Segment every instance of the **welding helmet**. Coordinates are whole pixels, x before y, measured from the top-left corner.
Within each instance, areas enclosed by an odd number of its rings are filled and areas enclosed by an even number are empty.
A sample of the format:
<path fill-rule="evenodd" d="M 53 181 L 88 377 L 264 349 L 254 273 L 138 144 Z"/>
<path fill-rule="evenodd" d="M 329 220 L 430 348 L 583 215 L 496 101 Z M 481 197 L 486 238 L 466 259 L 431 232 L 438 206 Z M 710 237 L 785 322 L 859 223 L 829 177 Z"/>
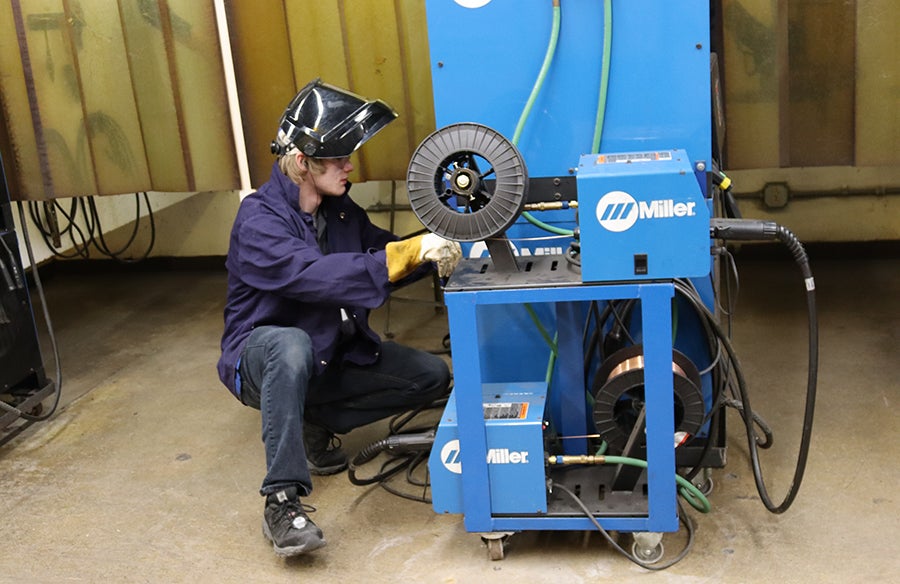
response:
<path fill-rule="evenodd" d="M 316 158 L 339 158 L 348 156 L 395 118 L 397 114 L 389 105 L 380 100 L 368 100 L 345 90 L 324 83 L 317 78 L 301 89 L 288 105 L 280 120 L 277 135 L 271 145 L 272 153 L 281 156 L 294 148 L 308 156 Z"/>

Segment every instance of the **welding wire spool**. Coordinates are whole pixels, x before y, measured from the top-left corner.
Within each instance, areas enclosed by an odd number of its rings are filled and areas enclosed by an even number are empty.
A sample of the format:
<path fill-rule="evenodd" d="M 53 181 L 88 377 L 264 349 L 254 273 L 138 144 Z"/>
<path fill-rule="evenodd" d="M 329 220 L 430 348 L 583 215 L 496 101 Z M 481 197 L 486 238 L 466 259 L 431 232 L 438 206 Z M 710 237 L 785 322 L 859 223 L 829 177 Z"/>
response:
<path fill-rule="evenodd" d="M 460 123 L 444 127 L 428 136 L 416 149 L 408 166 L 407 181 L 410 204 L 415 214 L 430 231 L 450 240 L 472 242 L 502 235 L 519 217 L 526 201 L 528 178 L 524 160 L 515 145 L 493 129 L 483 125 L 472 123 Z"/>
<path fill-rule="evenodd" d="M 621 452 L 625 449 L 629 435 L 633 429 L 645 401 L 644 384 L 644 358 L 642 345 L 634 345 L 615 352 L 603 363 L 596 376 L 592 388 L 595 398 L 593 416 L 597 432 L 609 443 L 611 449 Z M 682 353 L 673 349 L 674 427 L 676 431 L 693 435 L 701 428 L 704 417 L 704 406 L 700 385 L 700 375 L 695 365 Z"/>

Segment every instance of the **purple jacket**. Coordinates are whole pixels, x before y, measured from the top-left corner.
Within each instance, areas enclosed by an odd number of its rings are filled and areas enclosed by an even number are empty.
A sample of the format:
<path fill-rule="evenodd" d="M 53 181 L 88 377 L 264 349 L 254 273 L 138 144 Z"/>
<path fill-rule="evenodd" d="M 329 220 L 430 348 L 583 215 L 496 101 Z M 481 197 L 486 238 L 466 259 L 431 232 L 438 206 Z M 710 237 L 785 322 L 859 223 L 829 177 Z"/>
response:
<path fill-rule="evenodd" d="M 373 225 L 365 212 L 346 193 L 340 197 L 324 196 L 321 204 L 327 216 L 328 255 L 323 255 L 317 243 L 314 216 L 299 210 L 299 187 L 280 172 L 276 163 L 268 181 L 242 201 L 232 228 L 227 258 L 228 286 L 224 315 L 225 325 L 221 344 L 222 354 L 217 367 L 220 380 L 239 398 L 239 389 L 235 387 L 235 370 L 246 340 L 255 326 L 267 325 L 290 326 L 303 329 L 312 338 L 318 374 L 334 358 L 340 337 L 341 307 L 355 319 L 359 332 L 343 353 L 343 359 L 359 365 L 371 364 L 377 359 L 381 341 L 367 323 L 369 310 L 384 303 L 393 287 L 389 282 L 384 246 L 398 237 Z"/>

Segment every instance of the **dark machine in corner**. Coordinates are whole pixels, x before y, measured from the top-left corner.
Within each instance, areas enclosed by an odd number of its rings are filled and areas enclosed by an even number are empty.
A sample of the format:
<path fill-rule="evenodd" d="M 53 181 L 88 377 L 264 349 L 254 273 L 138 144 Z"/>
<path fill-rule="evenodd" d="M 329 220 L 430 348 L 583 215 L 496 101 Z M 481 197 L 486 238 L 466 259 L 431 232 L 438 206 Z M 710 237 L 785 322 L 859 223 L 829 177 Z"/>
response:
<path fill-rule="evenodd" d="M 0 445 L 4 444 L 35 422 L 47 419 L 49 412 L 44 412 L 43 402 L 56 392 L 56 384 L 47 378 L 39 343 L 34 315 L 25 271 L 21 261 L 4 166 L 0 158 Z"/>

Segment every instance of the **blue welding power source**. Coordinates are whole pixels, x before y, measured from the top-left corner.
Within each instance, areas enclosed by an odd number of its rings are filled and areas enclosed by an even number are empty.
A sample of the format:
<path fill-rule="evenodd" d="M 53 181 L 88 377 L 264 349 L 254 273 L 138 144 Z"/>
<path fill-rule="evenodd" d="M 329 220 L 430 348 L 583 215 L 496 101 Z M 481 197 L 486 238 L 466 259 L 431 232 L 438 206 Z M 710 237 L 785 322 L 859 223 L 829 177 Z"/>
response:
<path fill-rule="evenodd" d="M 484 384 L 482 406 L 485 418 L 486 450 L 485 461 L 488 469 L 492 511 L 496 513 L 542 513 L 547 511 L 543 435 L 543 423 L 547 384 L 539 382 L 518 382 L 505 384 Z M 459 435 L 455 389 L 445 409 L 431 453 L 429 464 L 434 509 L 439 513 L 463 513 L 462 447 L 466 444 L 466 438 Z"/>

